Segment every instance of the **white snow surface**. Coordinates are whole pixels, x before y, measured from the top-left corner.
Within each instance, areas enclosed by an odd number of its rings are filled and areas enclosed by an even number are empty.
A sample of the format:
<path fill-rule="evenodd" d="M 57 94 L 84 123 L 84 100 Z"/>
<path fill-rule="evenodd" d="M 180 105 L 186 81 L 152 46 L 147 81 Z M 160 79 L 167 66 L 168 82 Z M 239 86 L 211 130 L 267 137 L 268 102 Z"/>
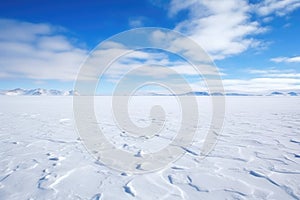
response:
<path fill-rule="evenodd" d="M 202 143 L 211 118 L 211 110 L 210 97 L 196 97 L 199 104 L 199 123 L 197 135 L 194 143 L 180 159 L 158 171 L 139 175 L 114 170 L 93 158 L 85 148 L 75 128 L 72 106 L 72 97 L 27 96 L 0 96 L 0 199 L 18 200 L 23 199 L 144 199 L 196 199 L 300 199 L 300 97 L 226 97 L 226 113 L 223 131 L 213 151 L 204 159 L 198 159 Z M 95 102 L 96 113 L 100 128 L 104 131 L 109 141 L 119 148 L 136 153 L 139 157 L 148 152 L 156 151 L 168 144 L 180 126 L 180 108 L 173 97 L 135 97 L 129 108 L 130 114 L 135 124 L 146 127 L 151 121 L 148 116 L 151 105 L 156 103 L 161 104 L 165 107 L 167 118 L 165 129 L 160 135 L 148 141 L 139 141 L 123 131 L 115 124 L 111 114 L 110 97 L 96 97 Z"/>

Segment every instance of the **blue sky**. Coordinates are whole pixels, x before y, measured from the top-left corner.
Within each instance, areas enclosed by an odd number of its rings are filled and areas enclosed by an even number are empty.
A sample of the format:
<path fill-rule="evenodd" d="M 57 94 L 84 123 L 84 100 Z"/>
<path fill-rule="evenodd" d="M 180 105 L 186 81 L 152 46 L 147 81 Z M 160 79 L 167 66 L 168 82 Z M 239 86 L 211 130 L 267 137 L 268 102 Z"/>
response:
<path fill-rule="evenodd" d="M 15 0 L 0 3 L 0 89 L 27 88 L 51 88 L 65 90 L 72 89 L 79 67 L 94 47 L 109 37 L 132 28 L 145 27 L 160 27 L 178 31 L 190 37 L 203 47 L 213 59 L 221 72 L 224 86 L 227 91 L 240 91 L 255 92 L 277 90 L 300 90 L 300 47 L 299 43 L 300 27 L 300 0 L 269 0 L 255 1 L 233 0 L 224 1 L 212 0 L 189 0 L 185 1 L 177 0 L 159 0 L 89 1 L 35 1 L 31 0 L 27 1 Z M 193 84 L 194 90 L 202 90 L 201 81 L 187 74 L 186 78 Z M 154 62 L 158 60 L 143 54 L 136 54 Z M 104 92 L 111 90 L 113 86 L 106 82 Z M 116 64 L 116 68 L 125 67 Z"/>

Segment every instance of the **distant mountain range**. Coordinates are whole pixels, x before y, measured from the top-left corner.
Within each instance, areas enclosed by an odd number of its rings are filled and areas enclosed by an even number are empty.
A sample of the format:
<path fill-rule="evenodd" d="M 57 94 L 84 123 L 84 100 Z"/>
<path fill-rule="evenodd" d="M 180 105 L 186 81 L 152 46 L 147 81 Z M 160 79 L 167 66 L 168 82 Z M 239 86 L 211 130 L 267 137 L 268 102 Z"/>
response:
<path fill-rule="evenodd" d="M 225 92 L 225 94 L 221 93 L 214 93 L 202 92 L 199 91 L 195 92 L 191 92 L 178 95 L 176 96 L 225 96 L 223 95 L 228 96 L 300 96 L 300 91 L 286 91 L 288 92 L 279 91 L 260 93 L 256 93 L 238 92 Z M 152 96 L 174 96 L 176 95 L 168 94 L 164 94 L 154 93 L 149 94 Z"/>
<path fill-rule="evenodd" d="M 27 89 L 15 88 L 17 89 L 7 90 L 0 90 L 0 95 L 13 96 L 79 96 L 80 94 L 76 91 L 72 90 L 68 91 L 63 91 L 52 89 L 49 90 L 40 88 L 34 89 Z M 300 91 L 274 91 L 262 93 L 257 93 L 235 92 L 226 92 L 225 94 L 219 93 L 210 93 L 203 91 L 197 91 L 193 92 L 190 92 L 177 95 L 175 96 L 224 96 L 222 95 L 229 96 L 300 96 Z M 160 93 L 155 93 L 151 92 L 153 93 L 146 93 L 136 94 L 136 96 L 174 96 L 176 95 Z"/>
<path fill-rule="evenodd" d="M 34 89 L 27 89 L 15 88 L 17 89 L 9 90 L 2 90 L 0 91 L 0 95 L 15 96 L 70 96 L 78 95 L 80 94 L 73 90 L 67 91 L 63 91 L 51 89 L 49 90 L 40 88 Z"/>

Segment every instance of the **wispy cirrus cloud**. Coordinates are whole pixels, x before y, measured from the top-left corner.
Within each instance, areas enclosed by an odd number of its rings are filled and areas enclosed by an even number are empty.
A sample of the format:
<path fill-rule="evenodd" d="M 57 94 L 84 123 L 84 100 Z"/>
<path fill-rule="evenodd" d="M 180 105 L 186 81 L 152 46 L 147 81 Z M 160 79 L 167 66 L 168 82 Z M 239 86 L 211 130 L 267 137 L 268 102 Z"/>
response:
<path fill-rule="evenodd" d="M 237 79 L 231 79 L 223 80 L 224 87 L 227 92 L 250 92 L 254 93 L 258 92 L 275 91 L 288 90 L 286 91 L 295 90 L 300 90 L 300 79 L 293 78 L 289 78 L 277 77 L 278 78 L 270 77 L 263 77 L 259 78 L 256 78 L 243 80 Z"/>
<path fill-rule="evenodd" d="M 296 56 L 294 57 L 281 57 L 271 58 L 270 60 L 273 62 L 279 63 L 283 62 L 288 63 L 299 63 L 300 61 L 300 56 Z"/>
<path fill-rule="evenodd" d="M 64 28 L 44 23 L 32 23 L 14 20 L 0 19 L 0 78 L 29 78 L 37 81 L 50 80 L 71 81 L 75 80 L 81 63 L 83 62 L 88 54 L 87 50 L 74 43 L 74 40 L 68 37 Z M 263 42 L 255 38 L 255 35 L 262 33 L 267 30 L 260 23 L 252 20 L 251 15 L 254 13 L 252 5 L 245 1 L 230 0 L 226 3 L 211 1 L 188 1 L 186 4 L 181 1 L 173 0 L 169 14 L 170 16 L 174 16 L 185 9 L 189 11 L 189 18 L 177 24 L 176 29 L 189 35 L 203 46 L 216 58 L 220 59 L 239 54 L 252 47 L 257 47 Z M 154 70 L 150 67 L 135 71 L 135 77 L 150 76 L 158 78 L 167 78 L 171 76 L 173 72 L 177 73 L 190 77 L 200 74 L 190 66 L 183 62 L 177 62 L 160 53 L 153 53 L 137 51 L 132 54 L 125 57 L 117 61 L 106 73 L 105 78 L 114 83 L 129 70 L 144 65 L 148 65 L 155 64 L 169 67 L 175 70 L 171 73 L 159 74 L 158 70 Z M 287 71 L 275 69 L 271 70 L 266 69 L 254 72 L 257 78 L 241 80 L 237 79 L 224 79 L 225 88 L 232 91 L 245 90 L 253 91 L 258 90 L 287 89 L 299 89 L 299 73 L 296 71 Z M 280 57 L 271 59 L 274 62 L 281 62 L 290 63 L 299 62 L 300 56 L 295 57 Z M 171 50 L 183 46 L 185 41 L 172 40 L 169 44 Z M 117 51 L 125 47 L 119 44 L 115 43 L 107 46 L 107 51 Z M 166 35 L 156 32 L 154 39 L 158 42 L 162 42 L 166 41 Z M 194 89 L 205 88 L 205 84 L 191 81 Z M 137 20 L 133 19 L 132 24 L 136 26 L 143 25 Z M 210 72 L 203 71 L 204 74 L 209 74 Z"/>
<path fill-rule="evenodd" d="M 145 23 L 146 19 L 145 17 L 139 16 L 141 17 L 137 17 L 129 18 L 128 23 L 131 28 L 136 28 L 143 27 Z"/>
<path fill-rule="evenodd" d="M 189 10 L 189 18 L 179 23 L 175 28 L 175 29 L 188 35 L 196 41 L 216 59 L 220 59 L 243 52 L 249 48 L 259 46 L 262 42 L 252 36 L 265 32 L 267 29 L 263 27 L 257 22 L 251 20 L 251 15 L 252 9 L 248 2 L 243 0 L 236 0 L 220 1 L 216 0 L 204 1 L 189 0 L 189 1 L 172 0 L 170 6 L 170 16 L 173 16 L 183 10 Z"/>
<path fill-rule="evenodd" d="M 0 19 L 0 60 L 1 78 L 24 78 L 40 80 L 56 80 L 67 81 L 74 80 L 77 75 L 77 71 L 87 55 L 87 51 L 86 50 L 75 45 L 73 41 L 64 35 L 65 32 L 63 28 L 44 23 L 32 23 L 15 20 L 5 19 Z"/>
<path fill-rule="evenodd" d="M 262 34 L 269 31 L 269 27 L 261 22 L 267 23 L 271 21 L 274 16 L 284 16 L 300 7 L 300 0 L 266 0 L 256 3 L 250 3 L 245 0 L 229 0 L 225 1 L 211 0 L 189 0 L 185 1 L 177 0 L 171 0 L 169 7 L 169 16 L 172 17 L 183 11 L 188 11 L 188 18 L 179 22 L 174 29 L 188 35 L 201 45 L 204 49 L 210 53 L 214 59 L 223 59 L 233 55 L 237 55 L 251 48 L 261 49 L 266 47 L 269 41 L 265 41 L 256 37 L 258 34 Z M 262 20 L 252 17 L 256 15 L 263 16 Z"/>
<path fill-rule="evenodd" d="M 214 75 L 216 74 L 225 75 L 224 73 L 220 73 L 214 66 L 207 64 L 197 66 L 202 70 L 200 72 L 195 69 L 191 64 L 181 59 L 172 57 L 172 59 L 170 58 L 170 54 L 166 54 L 166 52 L 153 52 L 135 51 L 131 53 L 126 55 L 125 55 L 110 65 L 104 76 L 108 80 L 115 83 L 126 74 L 133 70 L 135 71 L 133 75 L 137 77 L 142 77 L 144 76 L 151 77 L 154 79 L 158 79 L 165 78 L 172 79 L 172 76 L 178 74 L 182 76 L 191 77 L 199 77 L 199 79 L 201 75 Z M 170 69 L 168 72 L 163 69 L 166 67 Z M 206 70 L 211 68 L 215 70 Z M 140 67 L 142 68 L 136 71 Z"/>
<path fill-rule="evenodd" d="M 265 0 L 253 6 L 258 14 L 262 16 L 275 15 L 273 14 L 280 16 L 284 16 L 300 7 L 300 0 Z"/>
<path fill-rule="evenodd" d="M 257 76 L 257 77 L 264 78 L 271 78 L 269 77 L 276 78 L 300 78 L 300 73 L 295 70 L 291 69 L 276 69 L 272 68 L 274 69 L 251 69 L 246 71 L 250 73 L 251 74 L 253 74 Z"/>

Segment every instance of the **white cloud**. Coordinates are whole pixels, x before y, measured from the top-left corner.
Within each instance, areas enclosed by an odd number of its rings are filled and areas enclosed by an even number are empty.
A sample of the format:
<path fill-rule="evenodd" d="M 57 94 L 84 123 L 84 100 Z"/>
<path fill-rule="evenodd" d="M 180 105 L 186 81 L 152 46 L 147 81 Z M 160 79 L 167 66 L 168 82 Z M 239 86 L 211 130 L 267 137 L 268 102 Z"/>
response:
<path fill-rule="evenodd" d="M 262 16 L 266 16 L 274 14 L 280 16 L 284 16 L 300 7 L 300 0 L 265 0 L 261 2 L 255 5 L 254 4 L 254 9 L 258 14 Z"/>
<path fill-rule="evenodd" d="M 146 19 L 143 17 L 137 17 L 133 18 L 130 18 L 128 21 L 130 27 L 133 28 L 143 27 Z"/>
<path fill-rule="evenodd" d="M 63 36 L 42 36 L 38 38 L 37 39 L 37 48 L 44 50 L 45 49 L 52 51 L 67 51 L 72 49 L 73 48 L 74 48 L 70 42 L 69 43 L 68 39 Z"/>
<path fill-rule="evenodd" d="M 60 28 L 57 27 L 53 27 L 47 24 L 42 23 L 38 24 L 31 23 L 20 21 L 5 19 L 0 19 L 0 25 L 1 29 L 0 34 L 0 40 L 11 41 L 22 41 L 26 42 L 35 40 L 37 35 L 49 35 L 55 30 Z"/>
<path fill-rule="evenodd" d="M 292 69 L 283 69 L 269 68 L 265 68 L 263 69 L 251 69 L 247 70 L 248 73 L 257 75 L 262 76 L 272 76 L 272 75 L 276 76 L 280 74 L 296 74 L 296 71 Z"/>
<path fill-rule="evenodd" d="M 225 92 L 229 93 L 232 92 L 244 93 L 255 94 L 268 94 L 268 92 L 277 91 L 300 91 L 300 79 L 294 78 L 279 78 L 281 77 L 276 78 L 272 77 L 272 78 L 263 77 L 261 78 L 256 78 L 244 80 L 238 79 L 226 79 L 222 81 Z M 193 91 L 205 91 L 207 92 L 220 89 L 221 88 L 213 88 L 215 87 L 208 88 L 204 80 L 201 80 L 196 82 L 190 83 L 190 87 L 191 87 Z M 173 83 L 174 87 L 181 87 L 182 83 L 178 82 L 178 83 L 174 82 L 176 83 Z"/>
<path fill-rule="evenodd" d="M 62 28 L 42 23 L 38 24 L 2 19 L 0 23 L 0 78 L 7 78 L 11 77 L 22 78 L 29 78 L 37 80 L 60 80 L 64 81 L 75 80 L 76 76 L 81 64 L 89 53 L 86 50 L 75 45 L 72 41 L 65 36 Z M 230 0 L 229 4 L 217 3 L 217 8 L 213 8 L 211 1 L 203 1 L 206 5 L 199 5 L 210 9 L 202 14 L 193 13 L 191 6 L 186 7 L 191 10 L 191 26 L 186 20 L 177 26 L 178 29 L 185 28 L 193 37 L 199 41 L 204 40 L 216 57 L 220 58 L 239 53 L 254 45 L 259 42 L 249 37 L 257 32 L 262 30 L 259 24 L 250 21 L 248 16 L 249 8 L 245 1 L 240 1 L 235 5 L 236 1 Z M 256 91 L 294 89 L 300 89 L 300 85 L 299 72 L 276 70 L 263 70 L 251 71 L 255 74 L 260 74 L 259 78 L 246 80 L 240 80 L 230 79 L 224 80 L 224 84 L 227 91 Z M 137 51 L 132 54 L 129 54 L 111 66 L 107 72 L 106 79 L 114 83 L 128 71 L 141 65 L 149 65 L 154 64 L 171 67 L 176 72 L 185 76 L 194 76 L 200 74 L 186 63 L 172 60 L 162 53 L 152 53 Z M 111 42 L 107 42 L 103 47 L 102 51 L 95 52 L 99 59 L 107 55 L 108 51 L 110 56 L 117 55 L 127 50 L 122 44 Z M 152 76 L 158 78 L 166 78 L 173 74 L 157 74 L 158 70 L 153 70 L 149 67 L 142 71 L 136 71 L 136 76 Z M 275 62 L 300 62 L 300 57 L 281 57 L 271 59 Z M 176 50 L 176 48 L 184 46 L 184 41 L 174 40 L 169 48 Z M 196 90 L 203 89 L 205 85 L 195 82 L 190 84 Z M 180 11 L 184 5 L 177 4 L 174 8 L 173 14 Z M 166 40 L 165 35 L 158 34 L 156 40 Z M 203 74 L 217 73 L 215 71 L 203 71 Z M 194 33 L 192 23 L 196 28 Z M 198 5 L 197 1 L 190 1 Z M 245 5 L 241 10 L 239 6 L 243 7 Z M 208 69 L 207 65 L 204 69 Z"/>
<path fill-rule="evenodd" d="M 227 92 L 232 92 L 230 91 L 237 92 L 254 92 L 252 93 L 269 91 L 288 90 L 300 90 L 300 79 L 294 78 L 273 78 L 275 77 L 269 78 L 263 77 L 261 78 L 257 78 L 246 80 L 235 79 L 231 79 L 223 80 L 224 87 Z"/>
<path fill-rule="evenodd" d="M 300 73 L 282 73 L 278 74 L 269 74 L 265 75 L 268 77 L 272 77 L 287 78 L 300 78 Z"/>
<path fill-rule="evenodd" d="M 75 80 L 80 65 L 84 60 L 87 55 L 87 51 L 74 45 L 70 40 L 63 35 L 63 28 L 41 23 L 37 24 L 13 20 L 0 19 L 0 60 L 1 78 L 8 77 L 27 78 L 41 80 L 60 80 L 64 81 Z"/>
<path fill-rule="evenodd" d="M 251 47 L 259 46 L 261 42 L 253 38 L 253 36 L 266 31 L 266 29 L 260 26 L 259 22 L 251 21 L 250 17 L 251 7 L 245 0 L 229 0 L 225 1 L 213 0 L 205 0 L 201 1 L 193 0 L 186 1 L 176 0 L 171 0 L 169 15 L 173 16 L 182 10 L 187 9 L 190 13 L 189 18 L 179 23 L 175 28 L 175 29 L 188 35 L 197 42 L 216 59 L 221 59 L 231 55 L 238 54 L 246 50 Z"/>
<path fill-rule="evenodd" d="M 300 56 L 295 56 L 297 57 L 278 57 L 270 59 L 272 61 L 278 63 L 282 62 L 291 63 L 295 63 L 300 62 Z"/>
<path fill-rule="evenodd" d="M 224 1 L 214 0 L 188 0 L 184 1 L 180 0 L 171 0 L 169 7 L 169 16 L 173 17 L 183 10 L 188 11 L 188 18 L 178 23 L 174 29 L 177 30 L 188 35 L 202 46 L 207 52 L 211 54 L 214 59 L 222 59 L 234 55 L 239 54 L 250 48 L 264 48 L 268 41 L 264 41 L 256 38 L 256 34 L 262 34 L 270 29 L 270 28 L 262 24 L 270 22 L 275 16 L 283 16 L 295 10 L 300 7 L 300 0 L 264 0 L 257 3 L 250 3 L 245 0 L 228 0 Z M 262 20 L 253 18 L 254 15 L 263 16 Z"/>
<path fill-rule="evenodd" d="M 131 73 L 131 76 L 141 77 L 146 76 L 155 79 L 167 78 L 171 80 L 174 75 L 178 74 L 182 76 L 192 76 L 200 78 L 202 76 L 211 75 L 215 75 L 219 74 L 222 75 L 226 75 L 223 73 L 219 73 L 216 67 L 211 65 L 212 63 L 208 64 L 204 64 L 198 65 L 196 69 L 191 65 L 187 62 L 181 59 L 170 58 L 167 56 L 171 55 L 164 52 L 150 52 L 138 51 L 134 51 L 130 53 L 123 56 L 110 65 L 106 72 L 104 77 L 111 82 L 115 83 L 119 80 L 126 74 L 133 70 L 135 74 Z M 98 59 L 102 60 L 100 55 Z M 171 70 L 165 70 L 166 67 Z M 196 70 L 200 68 L 200 71 Z M 139 70 L 139 66 L 141 69 Z"/>
<path fill-rule="evenodd" d="M 291 90 L 300 91 L 300 73 L 299 73 L 293 69 L 286 69 L 266 68 L 263 69 L 249 69 L 245 71 L 248 73 L 253 74 L 255 78 L 241 79 L 224 79 L 223 81 L 224 87 L 227 92 L 242 92 L 264 94 L 269 91 L 293 91 Z"/>
<path fill-rule="evenodd" d="M 300 73 L 292 69 L 284 69 L 278 70 L 280 69 L 276 69 L 272 68 L 274 69 L 253 69 L 247 70 L 250 74 L 254 74 L 259 77 L 262 78 L 296 78 L 300 78 Z"/>
<path fill-rule="evenodd" d="M 275 69 L 251 69 L 246 71 L 249 72 L 251 74 L 265 75 L 271 73 L 278 73 L 282 71 Z"/>

